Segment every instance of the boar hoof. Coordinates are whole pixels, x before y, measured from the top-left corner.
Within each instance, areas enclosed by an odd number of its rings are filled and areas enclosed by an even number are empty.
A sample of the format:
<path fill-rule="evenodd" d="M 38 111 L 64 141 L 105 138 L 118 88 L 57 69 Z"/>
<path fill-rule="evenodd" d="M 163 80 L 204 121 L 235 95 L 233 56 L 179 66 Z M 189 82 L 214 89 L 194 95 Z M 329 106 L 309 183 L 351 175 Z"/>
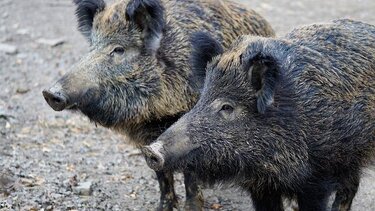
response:
<path fill-rule="evenodd" d="M 196 199 L 198 200 L 189 200 L 185 202 L 184 210 L 189 211 L 203 211 L 203 207 L 204 203 L 202 198 L 202 200 Z"/>
<path fill-rule="evenodd" d="M 155 210 L 160 211 L 173 211 L 174 208 L 178 209 L 179 205 L 178 207 L 178 200 L 176 199 L 172 199 L 174 200 L 163 200 L 161 201 L 159 207 Z"/>

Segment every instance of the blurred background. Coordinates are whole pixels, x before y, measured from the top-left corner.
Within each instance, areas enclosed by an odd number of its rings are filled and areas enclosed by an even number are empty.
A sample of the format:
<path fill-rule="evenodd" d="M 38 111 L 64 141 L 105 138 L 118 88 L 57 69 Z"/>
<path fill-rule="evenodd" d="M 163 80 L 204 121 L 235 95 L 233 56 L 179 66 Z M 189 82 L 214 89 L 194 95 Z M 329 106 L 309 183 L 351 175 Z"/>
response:
<path fill-rule="evenodd" d="M 80 115 L 67 112 L 54 112 L 43 99 L 41 92 L 67 71 L 69 67 L 88 51 L 88 44 L 77 30 L 72 0 L 0 0 L 0 210 L 154 210 L 159 200 L 158 185 L 153 171 L 148 168 L 138 150 L 128 144 L 125 139 L 108 130 L 94 125 Z M 351 18 L 375 25 L 375 0 L 257 0 L 240 0 L 246 6 L 255 10 L 269 21 L 280 37 L 297 26 L 341 18 Z M 247 194 L 236 189 L 215 188 L 205 190 L 205 207 L 209 210 L 251 210 L 251 200 Z M 375 168 L 365 170 L 359 191 L 353 203 L 353 211 L 375 210 Z M 178 180 L 175 184 L 183 202 L 184 192 L 181 175 L 177 175 Z"/>

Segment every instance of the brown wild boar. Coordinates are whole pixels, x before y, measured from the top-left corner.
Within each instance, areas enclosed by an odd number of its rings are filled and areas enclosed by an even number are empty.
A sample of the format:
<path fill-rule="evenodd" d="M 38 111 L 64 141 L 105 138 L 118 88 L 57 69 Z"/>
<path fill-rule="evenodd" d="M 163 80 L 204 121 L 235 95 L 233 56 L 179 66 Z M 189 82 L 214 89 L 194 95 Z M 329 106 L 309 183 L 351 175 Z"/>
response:
<path fill-rule="evenodd" d="M 205 73 L 204 67 L 199 71 L 193 72 L 190 67 L 189 56 L 192 50 L 189 40 L 191 34 L 201 30 L 211 34 L 221 42 L 224 47 L 228 47 L 231 41 L 240 35 L 249 34 L 260 36 L 273 36 L 274 32 L 266 20 L 253 11 L 246 9 L 242 6 L 226 0 L 127 0 L 119 1 L 107 6 L 103 0 L 75 0 L 77 17 L 80 30 L 90 43 L 90 51 L 65 75 L 54 85 L 49 89 L 43 91 L 43 95 L 50 106 L 57 111 L 67 109 L 80 111 L 92 121 L 105 127 L 118 131 L 127 136 L 130 141 L 138 146 L 142 146 L 153 141 L 183 114 L 189 110 L 197 101 Z M 177 199 L 173 185 L 173 175 L 171 171 L 156 171 L 161 191 L 161 202 L 158 210 L 172 210 L 177 204 Z M 203 205 L 203 198 L 198 184 L 194 176 L 185 171 L 185 179 L 187 200 L 185 204 L 186 209 L 201 210 Z"/>

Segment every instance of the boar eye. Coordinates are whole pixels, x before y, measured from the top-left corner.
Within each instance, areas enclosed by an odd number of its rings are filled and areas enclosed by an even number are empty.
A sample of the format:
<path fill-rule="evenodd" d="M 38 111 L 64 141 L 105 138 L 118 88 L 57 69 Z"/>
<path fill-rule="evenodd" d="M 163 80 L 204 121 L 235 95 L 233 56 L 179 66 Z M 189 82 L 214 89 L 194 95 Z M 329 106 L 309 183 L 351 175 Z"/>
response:
<path fill-rule="evenodd" d="M 225 118 L 229 118 L 232 113 L 233 113 L 234 109 L 234 107 L 230 104 L 226 103 L 222 105 L 219 111 L 220 114 Z"/>
<path fill-rule="evenodd" d="M 234 110 L 233 106 L 232 106 L 229 104 L 224 104 L 224 106 L 223 104 L 220 110 L 220 111 L 231 112 Z"/>
<path fill-rule="evenodd" d="M 120 47 L 113 48 L 115 49 L 111 52 L 111 56 L 113 56 L 115 54 L 121 55 L 124 54 L 125 50 L 124 48 L 119 46 Z"/>

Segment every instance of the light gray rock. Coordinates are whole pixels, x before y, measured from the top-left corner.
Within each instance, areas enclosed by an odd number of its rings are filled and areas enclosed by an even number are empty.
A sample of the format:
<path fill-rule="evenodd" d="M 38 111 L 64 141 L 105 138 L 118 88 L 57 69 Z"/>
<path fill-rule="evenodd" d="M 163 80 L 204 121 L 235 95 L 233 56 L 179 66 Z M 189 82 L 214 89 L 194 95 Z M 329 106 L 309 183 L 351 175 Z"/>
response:
<path fill-rule="evenodd" d="M 37 42 L 41 44 L 46 45 L 47 45 L 51 47 L 54 47 L 62 44 L 66 42 L 65 41 L 63 38 L 57 38 L 51 39 L 41 38 L 36 41 Z"/>
<path fill-rule="evenodd" d="M 29 30 L 24 28 L 20 29 L 18 29 L 16 33 L 19 35 L 25 35 L 29 34 Z"/>
<path fill-rule="evenodd" d="M 84 182 L 78 183 L 78 185 L 74 187 L 73 186 L 73 190 L 76 194 L 84 196 L 88 196 L 91 195 L 92 191 L 92 183 L 91 181 L 88 181 Z"/>
<path fill-rule="evenodd" d="M 17 53 L 18 51 L 17 47 L 9 44 L 1 43 L 0 44 L 0 51 L 2 52 L 6 52 L 4 53 L 12 55 Z"/>

